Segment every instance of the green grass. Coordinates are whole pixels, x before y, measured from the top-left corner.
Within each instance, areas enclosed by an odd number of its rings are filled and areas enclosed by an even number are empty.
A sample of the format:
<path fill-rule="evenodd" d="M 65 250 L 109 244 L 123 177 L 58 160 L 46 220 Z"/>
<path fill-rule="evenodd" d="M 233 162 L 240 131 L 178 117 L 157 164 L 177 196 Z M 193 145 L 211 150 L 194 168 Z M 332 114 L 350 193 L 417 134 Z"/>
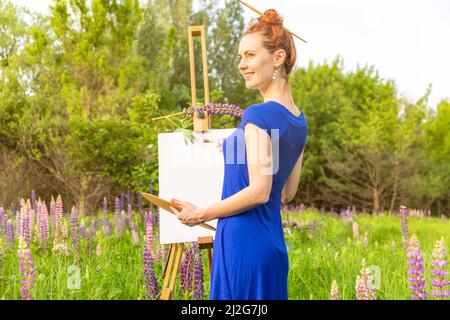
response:
<path fill-rule="evenodd" d="M 290 269 L 289 274 L 289 299 L 329 299 L 331 283 L 335 279 L 342 299 L 355 299 L 355 282 L 363 259 L 380 271 L 380 286 L 377 290 L 377 299 L 410 299 L 406 259 L 402 244 L 400 221 L 399 217 L 383 216 L 357 216 L 360 236 L 354 239 L 350 221 L 321 213 L 308 211 L 303 213 L 295 212 L 289 214 L 289 222 L 295 222 L 297 226 L 286 229 L 285 237 L 289 252 Z M 108 238 L 98 227 L 89 252 L 87 239 L 82 238 L 78 254 L 74 254 L 69 235 L 66 241 L 69 248 L 69 256 L 53 252 L 50 246 L 43 250 L 35 241 L 31 246 L 36 272 L 36 281 L 32 294 L 35 299 L 145 299 L 143 279 L 142 252 L 144 229 L 141 222 L 139 228 L 139 245 L 134 244 L 129 229 L 120 237 L 114 234 Z M 431 277 L 431 258 L 434 242 L 442 237 L 450 244 L 450 221 L 433 218 L 408 218 L 409 232 L 418 235 L 424 256 L 429 292 Z M 0 264 L 0 299 L 20 299 L 20 280 L 21 274 L 18 267 L 17 240 L 14 248 L 10 248 L 3 234 L 3 252 Z M 205 299 L 209 298 L 209 279 L 206 252 L 203 252 Z M 160 261 L 155 263 L 155 271 L 160 289 L 163 281 L 161 275 L 165 260 L 164 255 Z M 178 280 L 175 292 L 175 299 L 188 299 L 193 297 L 189 294 L 180 295 L 180 285 Z M 99 257 L 95 251 L 100 240 L 102 248 L 102 253 Z M 91 217 L 84 217 L 85 223 L 89 225 Z M 76 287 L 76 280 L 79 275 L 79 288 Z M 140 220 L 136 213 L 135 221 Z M 288 219 L 285 213 L 282 218 Z"/>

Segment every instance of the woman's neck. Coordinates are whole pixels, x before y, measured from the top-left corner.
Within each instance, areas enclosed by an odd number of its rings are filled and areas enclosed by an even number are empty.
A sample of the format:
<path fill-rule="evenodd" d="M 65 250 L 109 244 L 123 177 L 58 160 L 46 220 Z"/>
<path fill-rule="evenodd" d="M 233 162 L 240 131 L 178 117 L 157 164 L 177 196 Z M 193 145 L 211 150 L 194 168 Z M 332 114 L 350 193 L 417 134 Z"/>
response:
<path fill-rule="evenodd" d="M 265 102 L 270 101 L 275 101 L 289 108 L 294 108 L 295 106 L 294 102 L 292 97 L 290 84 L 287 79 L 281 78 L 270 82 L 268 86 L 260 91 L 260 93 L 264 99 Z"/>

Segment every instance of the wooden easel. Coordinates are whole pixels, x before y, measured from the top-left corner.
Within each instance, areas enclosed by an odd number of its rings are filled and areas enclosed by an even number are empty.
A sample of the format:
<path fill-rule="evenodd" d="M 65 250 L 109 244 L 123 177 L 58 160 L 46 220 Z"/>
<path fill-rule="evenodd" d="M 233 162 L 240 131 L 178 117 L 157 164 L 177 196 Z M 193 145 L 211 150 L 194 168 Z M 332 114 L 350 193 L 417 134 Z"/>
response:
<path fill-rule="evenodd" d="M 206 54 L 206 44 L 205 29 L 203 25 L 198 26 L 189 26 L 188 31 L 190 66 L 192 104 L 193 108 L 197 106 L 196 82 L 195 73 L 194 37 L 201 37 L 203 71 L 204 85 L 204 99 L 205 105 L 209 103 L 209 95 L 208 74 Z M 170 245 L 169 253 L 163 274 L 164 282 L 160 300 L 172 300 L 177 276 L 181 261 L 184 245 L 183 243 L 176 243 Z M 211 117 L 205 112 L 200 116 L 194 111 L 193 120 L 194 132 L 202 132 L 210 130 L 211 126 Z M 199 237 L 198 240 L 200 250 L 207 249 L 208 258 L 209 272 L 211 273 L 213 238 L 211 237 Z"/>

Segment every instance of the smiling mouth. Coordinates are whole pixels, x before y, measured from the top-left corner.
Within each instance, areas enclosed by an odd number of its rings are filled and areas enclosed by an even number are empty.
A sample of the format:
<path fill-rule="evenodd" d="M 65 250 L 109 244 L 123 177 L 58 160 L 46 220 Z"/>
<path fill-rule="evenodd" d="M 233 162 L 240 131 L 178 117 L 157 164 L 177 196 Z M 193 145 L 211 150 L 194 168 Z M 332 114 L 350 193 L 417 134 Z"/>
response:
<path fill-rule="evenodd" d="M 245 80 L 249 80 L 254 74 L 254 72 L 250 72 L 248 73 L 244 73 L 243 75 L 245 79 Z"/>

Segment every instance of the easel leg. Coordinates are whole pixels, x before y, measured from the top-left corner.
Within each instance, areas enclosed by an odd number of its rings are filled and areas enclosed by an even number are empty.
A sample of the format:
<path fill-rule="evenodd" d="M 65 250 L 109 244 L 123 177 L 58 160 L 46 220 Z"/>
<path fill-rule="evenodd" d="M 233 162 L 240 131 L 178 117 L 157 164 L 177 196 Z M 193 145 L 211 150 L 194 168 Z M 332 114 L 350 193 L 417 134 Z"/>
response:
<path fill-rule="evenodd" d="M 180 266 L 183 249 L 183 243 L 177 244 L 172 244 L 170 249 L 168 267 L 165 274 L 163 288 L 160 300 L 169 300 L 173 299 L 173 294 L 177 276 L 178 270 Z"/>

